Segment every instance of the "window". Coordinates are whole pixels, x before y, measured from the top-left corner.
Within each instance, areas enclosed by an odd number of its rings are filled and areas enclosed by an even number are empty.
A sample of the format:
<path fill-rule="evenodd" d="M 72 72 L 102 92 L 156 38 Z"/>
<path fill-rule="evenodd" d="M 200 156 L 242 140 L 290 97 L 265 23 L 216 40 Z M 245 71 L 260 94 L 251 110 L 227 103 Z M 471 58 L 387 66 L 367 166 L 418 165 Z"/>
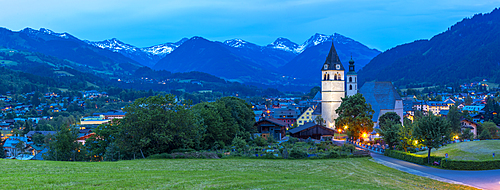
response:
<path fill-rule="evenodd" d="M 352 90 L 352 85 L 349 85 L 349 90 Z"/>
<path fill-rule="evenodd" d="M 334 80 L 337 80 L 337 76 L 338 75 L 334 74 Z"/>
<path fill-rule="evenodd" d="M 307 116 L 307 119 L 309 119 L 309 116 Z"/>
<path fill-rule="evenodd" d="M 349 82 L 352 82 L 352 77 L 349 77 Z"/>
<path fill-rule="evenodd" d="M 330 80 L 329 74 L 327 74 L 327 80 Z"/>

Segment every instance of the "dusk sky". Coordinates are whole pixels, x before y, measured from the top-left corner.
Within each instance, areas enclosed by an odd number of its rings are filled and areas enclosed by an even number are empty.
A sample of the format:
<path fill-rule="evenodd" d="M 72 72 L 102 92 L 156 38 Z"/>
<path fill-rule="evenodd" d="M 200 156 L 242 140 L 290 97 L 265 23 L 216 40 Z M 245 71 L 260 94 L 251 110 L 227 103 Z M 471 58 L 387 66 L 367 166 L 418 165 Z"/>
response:
<path fill-rule="evenodd" d="M 256 0 L 249 1 L 231 0 L 187 0 L 179 1 L 157 0 L 109 0 L 105 1 L 88 0 L 84 1 L 68 0 L 64 1 L 48 0 L 0 0 L 0 26 L 15 31 L 28 27 L 37 29 L 46 28 L 60 33 L 67 32 L 79 38 L 94 41 L 116 38 L 126 43 L 140 47 L 144 47 L 169 42 L 175 42 L 184 37 L 199 36 L 216 41 L 238 38 L 260 45 L 267 45 L 279 37 L 284 37 L 300 44 L 316 33 L 329 34 L 338 33 L 358 41 L 370 47 L 383 51 L 400 44 L 411 42 L 420 39 L 428 39 L 441 32 L 466 17 L 470 17 L 478 13 L 488 13 L 500 5 L 500 0 L 414 0 L 410 1 L 394 0 L 278 0 L 274 1 Z"/>

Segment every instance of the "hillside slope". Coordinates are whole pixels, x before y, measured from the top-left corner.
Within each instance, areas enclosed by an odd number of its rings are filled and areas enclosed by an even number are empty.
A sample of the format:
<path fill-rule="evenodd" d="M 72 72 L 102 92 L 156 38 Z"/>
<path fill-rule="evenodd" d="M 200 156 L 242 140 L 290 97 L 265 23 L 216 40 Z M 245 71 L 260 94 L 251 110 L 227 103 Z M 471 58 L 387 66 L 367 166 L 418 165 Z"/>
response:
<path fill-rule="evenodd" d="M 377 56 L 364 68 L 358 74 L 361 83 L 373 80 L 382 81 L 392 81 L 398 86 L 402 86 L 412 84 L 427 84 L 431 85 L 448 83 L 453 82 L 467 82 L 473 80 L 487 79 L 494 82 L 500 82 L 500 10 L 496 9 L 490 13 L 474 15 L 472 18 L 466 18 L 452 26 L 446 31 L 433 37 L 429 40 L 422 40 L 399 46 L 391 49 Z"/>

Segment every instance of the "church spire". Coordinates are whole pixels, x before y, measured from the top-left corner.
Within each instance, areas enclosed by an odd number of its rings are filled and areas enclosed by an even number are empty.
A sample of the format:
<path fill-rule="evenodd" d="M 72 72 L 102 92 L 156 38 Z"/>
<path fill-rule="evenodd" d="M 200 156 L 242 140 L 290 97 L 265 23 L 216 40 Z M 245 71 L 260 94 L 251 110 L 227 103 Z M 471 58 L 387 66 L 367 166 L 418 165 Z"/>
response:
<path fill-rule="evenodd" d="M 328 55 L 324 65 L 327 65 L 327 67 L 323 67 L 322 71 L 323 70 L 344 70 L 344 68 L 340 61 L 339 57 L 337 53 L 334 45 L 333 38 L 332 39 L 332 43 L 331 48 Z M 326 68 L 328 69 L 325 69 Z"/>

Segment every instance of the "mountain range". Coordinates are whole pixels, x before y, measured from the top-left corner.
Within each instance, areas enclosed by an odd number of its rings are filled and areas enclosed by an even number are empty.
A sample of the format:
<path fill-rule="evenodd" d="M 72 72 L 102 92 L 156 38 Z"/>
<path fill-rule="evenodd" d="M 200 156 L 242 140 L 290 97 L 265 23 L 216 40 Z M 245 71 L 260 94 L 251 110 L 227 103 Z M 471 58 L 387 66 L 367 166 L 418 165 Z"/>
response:
<path fill-rule="evenodd" d="M 500 84 L 500 9 L 495 9 L 491 13 L 485 14 L 477 14 L 470 18 L 466 18 L 450 27 L 448 30 L 437 35 L 428 40 L 418 40 L 411 43 L 400 45 L 386 51 L 373 58 L 367 65 L 358 72 L 359 79 L 362 84 L 365 81 L 391 81 L 400 87 L 420 85 L 430 86 L 431 85 L 479 81 L 485 79 Z"/>
<path fill-rule="evenodd" d="M 98 73 L 112 76 L 113 75 L 127 75 L 131 73 L 142 65 L 135 61 L 120 54 L 90 45 L 87 43 L 67 33 L 56 33 L 47 29 L 36 30 L 29 28 L 24 29 L 18 32 L 15 32 L 4 28 L 0 28 L 0 46 L 2 47 L 24 51 L 41 53 L 71 62 L 76 65 L 80 65 L 91 69 Z"/>
<path fill-rule="evenodd" d="M 67 66 L 74 69 L 115 78 L 129 75 L 139 68 L 145 66 L 158 70 L 166 70 L 172 72 L 190 72 L 195 71 L 208 73 L 227 80 L 260 85 L 275 86 L 285 85 L 312 86 L 319 85 L 319 80 L 315 76 L 320 76 L 320 68 L 323 63 L 330 46 L 333 41 L 341 58 L 346 65 L 351 54 L 356 61 L 358 70 L 373 57 L 381 52 L 377 50 L 371 49 L 356 41 L 339 34 L 330 35 L 316 34 L 300 45 L 282 37 L 267 45 L 262 46 L 240 39 L 232 39 L 221 42 L 208 40 L 201 37 L 183 38 L 177 42 L 161 44 L 149 47 L 140 48 L 123 42 L 115 38 L 107 40 L 94 42 L 79 39 L 67 33 L 59 33 L 43 28 L 37 30 L 29 28 L 16 32 L 0 27 L 0 46 L 16 50 L 41 53 L 67 61 L 57 67 Z"/>

